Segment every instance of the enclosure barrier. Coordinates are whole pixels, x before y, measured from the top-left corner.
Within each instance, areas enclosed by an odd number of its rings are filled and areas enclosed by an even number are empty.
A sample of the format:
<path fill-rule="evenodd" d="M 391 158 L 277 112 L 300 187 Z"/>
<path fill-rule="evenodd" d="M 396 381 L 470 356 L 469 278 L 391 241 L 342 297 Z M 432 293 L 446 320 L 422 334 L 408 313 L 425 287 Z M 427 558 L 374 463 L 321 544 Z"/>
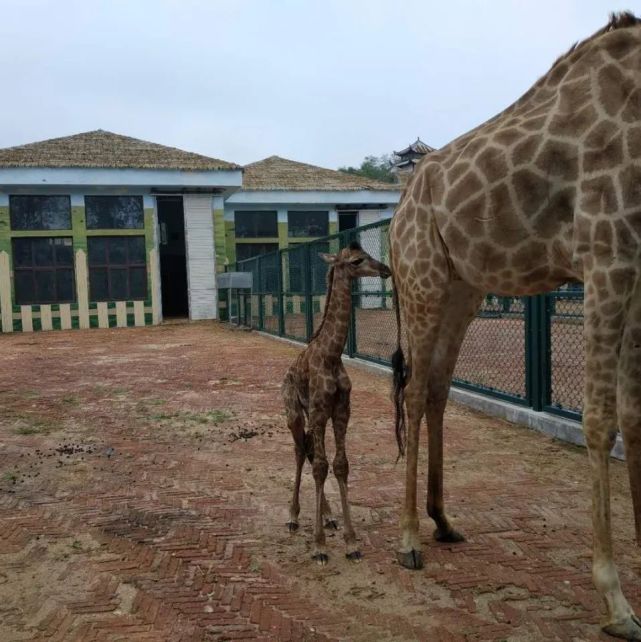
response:
<path fill-rule="evenodd" d="M 529 297 L 487 297 L 467 333 L 458 359 L 453 382 L 456 386 L 539 410 L 543 410 L 580 421 L 583 391 L 584 360 L 583 317 L 583 289 L 565 285 L 560 291 Z M 221 291 L 221 319 L 229 314 L 241 324 L 282 337 L 307 342 L 320 322 L 325 301 L 327 264 L 320 258 L 319 253 L 334 253 L 355 240 L 375 259 L 389 263 L 388 234 L 389 220 L 385 220 L 306 243 L 291 244 L 288 248 L 229 265 L 226 270 L 252 272 L 253 290 L 233 291 L 229 302 Z M 396 325 L 392 304 L 391 279 L 368 277 L 354 281 L 350 328 L 344 354 L 390 366 L 390 356 L 395 349 Z"/>

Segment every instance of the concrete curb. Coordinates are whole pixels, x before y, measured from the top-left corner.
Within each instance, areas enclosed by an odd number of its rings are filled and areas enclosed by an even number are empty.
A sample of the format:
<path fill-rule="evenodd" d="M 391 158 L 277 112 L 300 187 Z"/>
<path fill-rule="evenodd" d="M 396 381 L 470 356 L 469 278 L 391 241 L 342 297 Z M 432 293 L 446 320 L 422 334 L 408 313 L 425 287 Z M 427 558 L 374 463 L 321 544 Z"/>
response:
<path fill-rule="evenodd" d="M 464 389 L 452 387 L 449 396 L 451 400 L 488 415 L 500 418 L 513 423 L 521 425 L 554 438 L 576 445 L 585 447 L 585 440 L 580 422 L 567 419 L 551 413 L 537 411 L 502 400 L 484 395 Z M 383 374 L 390 374 L 392 368 L 361 359 L 343 356 L 343 361 L 358 367 Z M 625 459 L 623 442 L 620 435 L 617 435 L 616 442 L 611 454 L 615 458 L 621 460 Z M 298 346 L 304 346 L 304 343 L 262 332 L 256 332 L 260 335 Z"/>

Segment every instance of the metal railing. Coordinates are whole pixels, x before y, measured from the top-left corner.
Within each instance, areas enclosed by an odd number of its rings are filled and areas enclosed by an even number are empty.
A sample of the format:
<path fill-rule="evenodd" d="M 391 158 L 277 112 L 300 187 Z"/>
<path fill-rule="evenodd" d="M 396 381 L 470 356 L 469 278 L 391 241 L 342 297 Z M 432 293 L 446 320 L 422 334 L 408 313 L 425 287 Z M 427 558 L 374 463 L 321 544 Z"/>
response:
<path fill-rule="evenodd" d="M 558 291 L 530 297 L 487 297 L 467 332 L 454 373 L 454 385 L 530 407 L 555 413 L 578 420 L 581 414 L 584 360 L 583 325 L 583 290 L 568 287 Z M 355 239 L 374 258 L 388 264 L 388 221 L 383 221 L 309 242 L 292 245 L 286 249 L 238 262 L 226 269 L 253 272 L 253 291 L 236 291 L 228 303 L 224 292 L 220 292 L 222 304 L 221 318 L 226 318 L 229 311 L 238 323 L 272 334 L 304 342 L 308 341 L 320 321 L 325 301 L 327 264 L 318 256 L 319 252 L 336 252 Z M 345 354 L 388 366 L 395 347 L 396 327 L 392 301 L 391 279 L 368 277 L 356 280 L 353 287 L 351 322 Z"/>

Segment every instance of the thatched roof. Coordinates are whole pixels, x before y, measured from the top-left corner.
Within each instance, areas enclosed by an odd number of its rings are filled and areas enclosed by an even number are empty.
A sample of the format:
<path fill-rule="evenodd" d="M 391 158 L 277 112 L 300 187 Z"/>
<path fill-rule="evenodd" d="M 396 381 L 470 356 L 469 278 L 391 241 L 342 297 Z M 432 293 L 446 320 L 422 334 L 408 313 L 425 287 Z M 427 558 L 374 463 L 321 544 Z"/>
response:
<path fill-rule="evenodd" d="M 356 175 L 290 160 L 276 156 L 272 156 L 250 164 L 244 167 L 242 191 L 343 191 L 366 190 L 400 190 L 400 185 L 378 181 Z"/>
<path fill-rule="evenodd" d="M 0 149 L 0 168 L 19 167 L 60 168 L 118 168 L 174 170 L 220 170 L 241 169 L 238 165 L 198 154 L 121 135 L 102 130 L 96 130 L 65 137 L 51 139 L 24 145 Z"/>

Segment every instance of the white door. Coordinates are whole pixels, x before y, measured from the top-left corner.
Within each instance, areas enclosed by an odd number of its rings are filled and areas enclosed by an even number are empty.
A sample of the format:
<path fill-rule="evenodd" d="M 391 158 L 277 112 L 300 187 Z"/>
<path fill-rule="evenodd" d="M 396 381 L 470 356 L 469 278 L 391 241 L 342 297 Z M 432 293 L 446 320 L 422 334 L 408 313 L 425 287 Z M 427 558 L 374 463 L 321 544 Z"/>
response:
<path fill-rule="evenodd" d="M 186 242 L 187 265 L 190 319 L 194 320 L 205 319 L 214 319 L 217 315 L 217 296 L 215 282 L 215 261 L 212 195 L 188 194 L 184 196 L 184 207 Z"/>

